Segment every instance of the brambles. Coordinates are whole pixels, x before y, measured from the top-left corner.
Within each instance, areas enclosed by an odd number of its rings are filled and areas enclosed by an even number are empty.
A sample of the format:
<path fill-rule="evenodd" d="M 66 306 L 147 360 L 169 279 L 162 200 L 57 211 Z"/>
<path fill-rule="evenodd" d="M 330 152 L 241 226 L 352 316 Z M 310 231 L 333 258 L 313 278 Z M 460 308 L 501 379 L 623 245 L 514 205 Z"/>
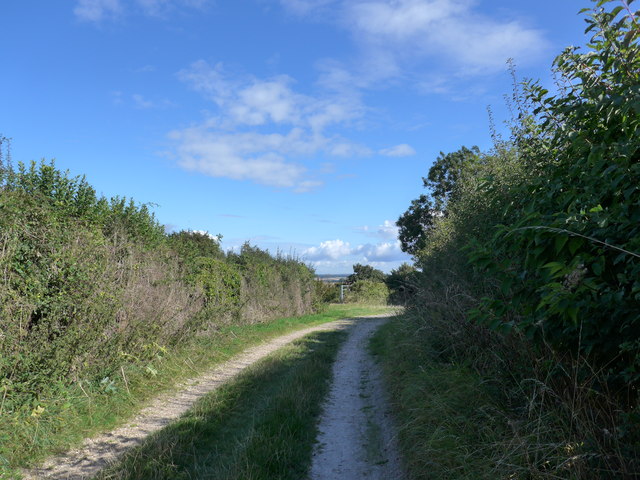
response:
<path fill-rule="evenodd" d="M 553 67 L 559 82 L 554 93 L 531 81 L 515 85 L 513 99 L 517 117 L 511 122 L 511 137 L 507 142 L 494 133 L 495 146 L 491 152 L 455 157 L 464 161 L 436 164 L 424 184 L 432 190 L 419 205 L 437 202 L 445 191 L 444 213 L 420 229 L 404 247 L 414 255 L 419 269 L 412 320 L 415 329 L 430 329 L 428 342 L 437 361 L 469 364 L 485 381 L 501 386 L 496 394 L 514 420 L 513 439 L 513 446 L 513 473 L 548 478 L 630 478 L 640 472 L 640 423 L 637 415 L 640 381 L 640 331 L 637 326 L 640 309 L 640 69 L 639 19 L 626 0 L 609 9 L 610 0 L 599 0 L 588 12 L 587 31 L 592 36 L 586 53 L 570 47 L 557 57 Z M 455 175 L 446 175 L 446 168 L 453 168 Z"/>

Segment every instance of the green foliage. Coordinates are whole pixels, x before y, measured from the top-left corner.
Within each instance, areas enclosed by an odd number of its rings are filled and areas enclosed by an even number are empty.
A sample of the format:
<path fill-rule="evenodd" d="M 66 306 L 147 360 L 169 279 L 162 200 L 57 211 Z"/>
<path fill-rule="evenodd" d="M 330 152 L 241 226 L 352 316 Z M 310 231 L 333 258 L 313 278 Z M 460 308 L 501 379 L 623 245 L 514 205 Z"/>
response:
<path fill-rule="evenodd" d="M 447 204 L 450 199 L 455 200 L 458 195 L 458 185 L 464 170 L 473 164 L 479 162 L 481 153 L 478 147 L 474 146 L 470 149 L 462 145 L 460 150 L 446 154 L 441 151 L 435 162 L 429 170 L 427 178 L 423 178 L 424 187 L 430 190 L 430 194 L 434 201 L 434 206 L 435 210 L 445 212 Z"/>
<path fill-rule="evenodd" d="M 391 292 L 391 302 L 397 304 L 403 304 L 416 293 L 416 289 L 418 285 L 418 272 L 415 267 L 407 263 L 403 263 L 396 269 L 392 270 L 385 280 L 385 283 Z"/>
<path fill-rule="evenodd" d="M 492 384 L 483 382 L 481 377 L 468 366 L 449 358 L 439 358 L 438 353 L 441 349 L 434 331 L 430 328 L 434 321 L 426 321 L 414 312 L 396 317 L 376 331 L 371 343 L 375 354 L 380 356 L 386 382 L 389 386 L 390 401 L 398 429 L 398 436 L 409 478 L 434 480 L 455 479 L 461 480 L 527 478 L 521 475 L 526 458 L 507 457 L 509 461 L 501 461 L 515 444 L 510 442 L 511 429 L 508 424 L 508 419 L 497 399 L 492 397 Z"/>
<path fill-rule="evenodd" d="M 169 348 L 191 344 L 207 332 L 212 334 L 230 322 L 239 325 L 308 313 L 315 304 L 312 270 L 296 259 L 277 256 L 248 245 L 243 248 L 240 255 L 225 257 L 217 241 L 206 235 L 190 232 L 166 235 L 147 206 L 122 198 L 97 198 L 94 190 L 83 177 L 73 177 L 56 169 L 53 162 L 11 166 L 5 137 L 0 137 L 0 305 L 0 413 L 7 425 L 17 425 L 46 399 L 88 391 L 107 396 L 114 395 L 117 387 L 114 381 L 126 368 L 139 368 L 148 376 L 158 375 L 157 364 Z M 8 433 L 0 428 L 0 445 Z"/>
<path fill-rule="evenodd" d="M 88 183 L 84 177 L 70 177 L 69 172 L 62 172 L 56 168 L 53 160 L 47 165 L 43 160 L 39 163 L 32 161 L 28 167 L 19 162 L 17 169 L 8 160 L 0 165 L 0 189 L 4 192 L 21 192 L 35 198 L 51 207 L 53 214 L 80 219 L 85 223 L 99 226 L 106 235 L 125 235 L 131 240 L 153 247 L 164 240 L 164 232 L 147 205 L 136 205 L 134 201 L 121 197 L 114 197 L 108 200 L 104 197 L 98 198 L 94 189 Z"/>
<path fill-rule="evenodd" d="M 285 257 L 279 253 L 274 257 L 267 251 L 251 245 L 247 242 L 242 246 L 239 254 L 228 253 L 227 261 L 238 266 L 243 275 L 243 309 L 246 319 L 250 321 L 258 321 L 266 316 L 289 316 L 302 314 L 313 305 L 317 305 L 315 297 L 316 290 L 314 285 L 315 279 L 313 270 L 295 257 Z"/>
<path fill-rule="evenodd" d="M 418 287 L 410 305 L 426 317 L 423 324 L 440 325 L 432 336 L 442 357 L 470 363 L 487 381 L 503 384 L 504 406 L 521 405 L 510 412 L 536 434 L 527 435 L 518 430 L 522 451 L 539 452 L 558 442 L 568 444 L 565 460 L 561 451 L 548 452 L 559 467 L 546 466 L 539 454 L 530 453 L 528 476 L 538 479 L 562 475 L 574 478 L 631 478 L 639 473 L 640 425 L 637 414 L 640 382 L 640 282 L 640 54 L 638 16 L 625 1 L 616 6 L 600 0 L 588 11 L 587 32 L 593 35 L 585 53 L 571 47 L 554 61 L 557 91 L 551 93 L 533 81 L 515 85 L 512 100 L 516 116 L 511 123 L 511 138 L 506 142 L 493 131 L 494 149 L 486 153 L 477 152 L 451 179 L 440 172 L 424 181 L 427 187 L 445 194 L 446 214 L 433 220 L 427 229 L 410 238 L 422 247 L 409 251 L 416 256 Z M 526 422 L 534 409 L 538 417 L 538 426 Z M 514 380 L 519 390 L 507 387 Z"/>
<path fill-rule="evenodd" d="M 184 230 L 169 234 L 167 238 L 167 242 L 171 249 L 175 251 L 186 264 L 191 267 L 196 267 L 197 259 L 204 257 L 218 259 L 224 258 L 224 253 L 220 247 L 220 242 L 223 236 L 219 234 L 214 238 L 205 233 Z"/>
<path fill-rule="evenodd" d="M 197 273 L 195 277 L 196 284 L 204 289 L 207 306 L 216 308 L 226 311 L 234 311 L 241 305 L 241 295 L 242 277 L 239 268 L 233 264 L 229 264 L 221 260 L 209 257 L 200 257 L 197 261 Z"/>
<path fill-rule="evenodd" d="M 414 255 L 425 247 L 427 233 L 434 222 L 434 209 L 431 201 L 427 195 L 420 195 L 417 199 L 413 200 L 407 211 L 402 214 L 396 222 L 398 229 L 398 237 L 401 243 L 401 249 L 405 252 Z"/>
<path fill-rule="evenodd" d="M 637 19 L 621 6 L 608 11 L 596 9 L 589 14 L 587 32 L 591 33 L 590 51 L 583 53 L 574 48 L 566 49 L 553 63 L 562 87 L 560 95 L 552 95 L 536 83 L 525 83 L 525 100 L 533 105 L 536 122 L 535 131 L 525 123 L 516 134 L 515 141 L 528 147 L 521 149 L 521 162 L 533 170 L 528 180 L 513 187 L 514 198 L 528 199 L 508 206 L 518 218 L 497 229 L 490 242 L 476 246 L 471 257 L 477 265 L 486 267 L 500 284 L 505 297 L 487 299 L 476 313 L 476 319 L 485 319 L 502 329 L 515 327 L 536 341 L 550 344 L 558 351 L 589 357 L 593 368 L 606 370 L 610 388 L 635 403 L 640 382 L 640 337 L 637 327 L 640 298 L 640 90 L 640 54 Z M 539 137 L 535 148 L 524 142 L 532 133 Z"/>
<path fill-rule="evenodd" d="M 358 303 L 378 305 L 386 305 L 388 302 L 390 293 L 388 287 L 382 282 L 378 282 L 370 280 L 358 280 L 350 286 L 350 288 L 345 295 L 345 302 L 350 303 Z"/>
<path fill-rule="evenodd" d="M 320 302 L 327 304 L 332 303 L 336 303 L 340 301 L 340 288 L 339 284 L 326 283 L 320 280 L 315 280 L 315 286 L 316 296 Z"/>
<path fill-rule="evenodd" d="M 359 281 L 366 280 L 374 282 L 385 282 L 386 275 L 380 270 L 373 267 L 369 265 L 355 264 L 353 267 L 353 273 L 347 277 L 347 282 L 353 283 Z"/>
<path fill-rule="evenodd" d="M 479 166 L 487 161 L 477 146 L 470 148 L 463 146 L 457 151 L 446 154 L 442 152 L 429 170 L 427 177 L 423 177 L 423 184 L 429 191 L 429 195 L 421 195 L 412 201 L 407 211 L 400 216 L 396 223 L 399 228 L 399 238 L 402 250 L 412 255 L 417 255 L 427 246 L 429 233 L 438 219 L 450 213 L 449 202 L 454 203 L 464 195 L 462 191 L 462 178 L 471 176 Z"/>

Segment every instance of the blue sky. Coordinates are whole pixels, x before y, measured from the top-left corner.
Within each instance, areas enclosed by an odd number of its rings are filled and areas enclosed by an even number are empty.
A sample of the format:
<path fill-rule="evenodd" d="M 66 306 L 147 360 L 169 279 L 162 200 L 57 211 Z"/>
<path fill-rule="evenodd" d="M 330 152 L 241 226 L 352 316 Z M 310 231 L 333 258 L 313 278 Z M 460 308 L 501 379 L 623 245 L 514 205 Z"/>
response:
<path fill-rule="evenodd" d="M 565 46 L 584 44 L 584 23 L 577 11 L 592 4 L 585 0 L 519 2 L 494 0 L 23 0 L 3 4 L 0 34 L 0 134 L 11 137 L 14 162 L 56 158 L 57 167 L 84 175 L 105 196 L 123 195 L 154 204 L 157 218 L 171 230 L 190 229 L 222 234 L 224 249 L 238 248 L 245 240 L 274 252 L 293 253 L 314 265 L 319 273 L 349 273 L 354 263 L 367 263 L 388 271 L 411 258 L 399 251 L 394 221 L 422 191 L 422 179 L 440 151 L 451 152 L 463 146 L 491 147 L 487 106 L 492 108 L 499 128 L 508 115 L 503 97 L 512 91 L 505 60 L 513 57 L 519 77 L 531 77 L 551 86 L 550 64 Z"/>

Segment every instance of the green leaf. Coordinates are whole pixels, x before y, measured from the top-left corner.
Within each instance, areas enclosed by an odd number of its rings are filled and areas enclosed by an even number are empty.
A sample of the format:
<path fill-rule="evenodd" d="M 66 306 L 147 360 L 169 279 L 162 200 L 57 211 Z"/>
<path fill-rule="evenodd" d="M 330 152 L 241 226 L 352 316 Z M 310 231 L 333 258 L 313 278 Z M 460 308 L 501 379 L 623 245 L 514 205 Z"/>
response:
<path fill-rule="evenodd" d="M 553 276 L 558 272 L 564 269 L 565 265 L 559 262 L 550 262 L 544 265 L 543 264 L 543 268 L 548 269 L 551 276 Z"/>
<path fill-rule="evenodd" d="M 583 242 L 580 238 L 573 237 L 569 240 L 569 244 L 568 247 L 571 254 L 574 255 L 581 246 L 582 246 Z"/>
<path fill-rule="evenodd" d="M 560 253 L 566 244 L 570 236 L 561 234 L 555 237 L 555 247 L 556 253 Z"/>
<path fill-rule="evenodd" d="M 593 273 L 599 276 L 603 273 L 604 269 L 604 266 L 599 262 L 597 262 L 592 265 L 592 269 Z"/>

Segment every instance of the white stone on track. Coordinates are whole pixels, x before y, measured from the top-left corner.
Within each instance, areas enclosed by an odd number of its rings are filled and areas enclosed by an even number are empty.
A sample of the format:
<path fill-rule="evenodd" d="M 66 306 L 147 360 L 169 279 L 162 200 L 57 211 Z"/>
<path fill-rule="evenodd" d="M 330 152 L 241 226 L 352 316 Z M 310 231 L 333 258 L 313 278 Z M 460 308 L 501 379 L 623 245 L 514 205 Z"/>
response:
<path fill-rule="evenodd" d="M 345 343 L 341 346 L 333 370 L 333 381 L 328 398 L 324 406 L 319 426 L 320 432 L 314 454 L 310 476 L 311 480 L 379 480 L 395 480 L 405 478 L 398 451 L 397 443 L 379 367 L 375 362 L 368 350 L 368 341 L 377 328 L 389 318 L 360 318 L 353 326 Z"/>
<path fill-rule="evenodd" d="M 313 332 L 334 330 L 347 327 L 353 323 L 354 319 L 335 321 L 289 333 L 247 350 L 238 356 L 216 367 L 206 374 L 192 379 L 177 387 L 179 391 L 158 397 L 126 425 L 115 430 L 85 441 L 80 448 L 49 459 L 39 468 L 23 471 L 24 480 L 82 480 L 92 478 L 103 468 L 115 461 L 124 453 L 131 448 L 141 444 L 146 437 L 164 427 L 187 411 L 199 399 L 237 375 L 246 368 L 284 346 Z"/>

